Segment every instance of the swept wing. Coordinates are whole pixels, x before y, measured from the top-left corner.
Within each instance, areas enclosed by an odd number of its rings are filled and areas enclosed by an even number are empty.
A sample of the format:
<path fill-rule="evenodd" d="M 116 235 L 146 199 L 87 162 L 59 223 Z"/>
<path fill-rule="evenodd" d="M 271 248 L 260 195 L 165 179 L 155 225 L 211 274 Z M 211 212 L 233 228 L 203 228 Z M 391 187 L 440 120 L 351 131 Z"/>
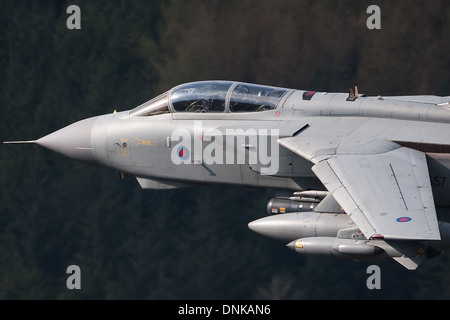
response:
<path fill-rule="evenodd" d="M 356 224 L 367 238 L 380 238 L 398 240 L 440 240 L 438 225 L 427 165 L 426 156 L 423 152 L 403 147 L 390 141 L 379 139 L 362 142 L 344 135 L 336 136 L 304 136 L 300 135 L 277 140 L 281 145 L 314 163 L 312 170 Z"/>

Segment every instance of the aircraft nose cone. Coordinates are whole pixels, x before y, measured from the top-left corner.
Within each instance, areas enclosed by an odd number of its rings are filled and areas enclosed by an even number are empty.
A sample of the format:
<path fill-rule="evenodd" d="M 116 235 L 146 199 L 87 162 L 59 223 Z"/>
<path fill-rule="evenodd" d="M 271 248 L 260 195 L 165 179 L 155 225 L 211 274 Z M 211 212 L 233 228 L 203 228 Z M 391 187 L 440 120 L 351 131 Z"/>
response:
<path fill-rule="evenodd" d="M 91 132 L 97 117 L 82 120 L 63 128 L 37 140 L 36 143 L 44 147 L 74 159 L 86 162 L 94 162 L 95 160 L 93 153 L 94 148 L 91 143 Z"/>

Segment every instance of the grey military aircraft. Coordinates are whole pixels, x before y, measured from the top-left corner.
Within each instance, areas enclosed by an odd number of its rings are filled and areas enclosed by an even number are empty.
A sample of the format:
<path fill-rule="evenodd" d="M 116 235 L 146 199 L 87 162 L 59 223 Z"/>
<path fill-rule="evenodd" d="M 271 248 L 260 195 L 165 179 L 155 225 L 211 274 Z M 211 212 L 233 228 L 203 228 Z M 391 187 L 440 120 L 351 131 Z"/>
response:
<path fill-rule="evenodd" d="M 249 228 L 256 232 L 285 242 L 288 247 L 299 253 L 357 260 L 377 260 L 392 258 L 408 269 L 416 269 L 425 258 L 432 258 L 450 246 L 450 224 L 437 219 L 450 204 L 450 97 L 426 96 L 367 96 L 358 93 L 357 87 L 351 88 L 349 93 L 333 93 L 298 90 L 231 81 L 200 81 L 179 85 L 131 110 L 93 117 L 72 124 L 37 140 L 4 143 L 35 143 L 74 159 L 111 168 L 135 176 L 143 189 L 165 189 L 216 184 L 232 184 L 280 189 L 288 192 L 288 196 L 271 199 L 268 204 L 268 216 L 249 223 Z"/>

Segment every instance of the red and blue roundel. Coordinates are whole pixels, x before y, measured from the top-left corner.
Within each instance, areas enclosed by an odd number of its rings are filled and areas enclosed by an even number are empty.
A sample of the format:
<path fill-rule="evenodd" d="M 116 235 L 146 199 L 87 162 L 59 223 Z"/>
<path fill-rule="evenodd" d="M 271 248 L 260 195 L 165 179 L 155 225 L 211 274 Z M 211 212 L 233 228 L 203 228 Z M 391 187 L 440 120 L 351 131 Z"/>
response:
<path fill-rule="evenodd" d="M 400 217 L 395 220 L 398 222 L 408 222 L 412 220 L 412 218 L 408 217 Z"/>
<path fill-rule="evenodd" d="M 189 159 L 190 153 L 188 148 L 184 146 L 181 146 L 177 149 L 177 153 L 180 159 L 185 160 Z"/>

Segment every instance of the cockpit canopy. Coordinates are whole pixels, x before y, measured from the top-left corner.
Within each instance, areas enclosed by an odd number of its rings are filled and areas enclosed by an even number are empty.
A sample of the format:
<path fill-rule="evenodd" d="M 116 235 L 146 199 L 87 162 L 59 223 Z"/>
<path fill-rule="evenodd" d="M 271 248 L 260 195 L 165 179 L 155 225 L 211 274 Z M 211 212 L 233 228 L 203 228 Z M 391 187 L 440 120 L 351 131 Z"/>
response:
<path fill-rule="evenodd" d="M 275 109 L 281 99 L 288 89 L 276 87 L 245 83 L 226 81 L 201 81 L 179 85 L 130 111 L 130 116 L 152 116 L 172 112 L 224 113 L 222 112 L 255 112 L 271 110 Z"/>

